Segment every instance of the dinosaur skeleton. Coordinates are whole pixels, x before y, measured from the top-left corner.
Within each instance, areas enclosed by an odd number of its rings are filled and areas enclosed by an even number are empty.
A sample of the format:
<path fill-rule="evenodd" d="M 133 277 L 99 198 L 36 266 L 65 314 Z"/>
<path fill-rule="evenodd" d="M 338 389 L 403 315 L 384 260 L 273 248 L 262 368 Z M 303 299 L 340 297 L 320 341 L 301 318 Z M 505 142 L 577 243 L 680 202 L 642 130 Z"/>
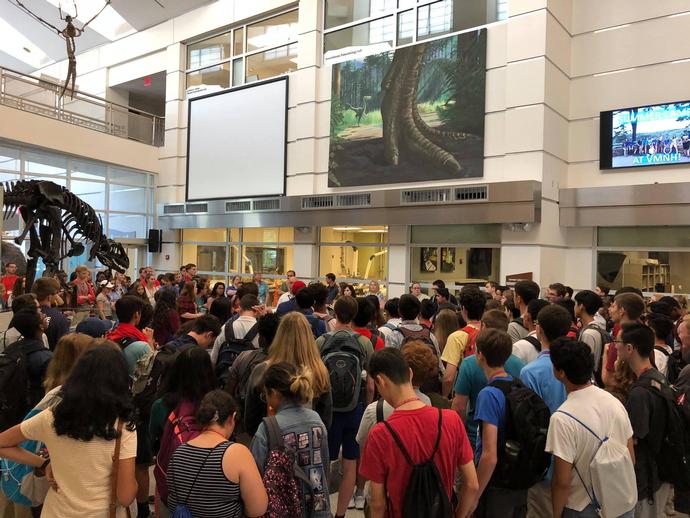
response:
<path fill-rule="evenodd" d="M 19 245 L 29 235 L 29 244 L 26 277 L 26 290 L 30 290 L 33 283 L 39 258 L 43 260 L 46 268 L 44 275 L 51 275 L 59 269 L 59 263 L 63 258 L 82 255 L 86 249 L 81 241 L 87 241 L 93 243 L 87 260 L 92 261 L 95 257 L 107 268 L 125 272 L 129 266 L 129 259 L 123 246 L 104 235 L 102 221 L 93 208 L 64 187 L 48 181 L 28 180 L 4 183 L 4 220 L 8 219 L 19 212 L 25 225 L 21 234 L 13 240 Z"/>

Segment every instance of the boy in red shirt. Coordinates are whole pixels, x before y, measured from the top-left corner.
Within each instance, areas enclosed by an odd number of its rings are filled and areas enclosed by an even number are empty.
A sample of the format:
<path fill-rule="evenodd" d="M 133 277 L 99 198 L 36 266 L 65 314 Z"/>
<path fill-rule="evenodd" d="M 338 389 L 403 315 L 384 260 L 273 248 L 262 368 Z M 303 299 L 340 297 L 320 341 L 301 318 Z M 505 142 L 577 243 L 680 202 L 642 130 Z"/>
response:
<path fill-rule="evenodd" d="M 375 312 L 379 309 L 373 306 L 370 300 L 364 297 L 357 297 L 358 311 L 353 320 L 354 327 L 354 331 L 370 340 L 375 351 L 385 348 L 385 343 L 380 336 L 372 336 L 372 330 L 366 327 L 370 324 Z"/>
<path fill-rule="evenodd" d="M 374 353 L 369 364 L 368 375 L 373 379 L 380 394 L 396 410 L 386 421 L 400 438 L 412 461 L 416 464 L 428 461 L 432 455 L 437 435 L 429 431 L 437 431 L 439 424 L 439 409 L 424 405 L 415 393 L 411 382 L 412 372 L 400 351 L 394 348 L 386 348 Z M 370 508 L 372 518 L 397 518 L 402 516 L 402 508 L 412 470 L 392 436 L 383 423 L 379 423 L 371 431 L 367 440 L 360 466 L 360 474 L 371 482 Z M 433 458 L 450 501 L 451 502 L 456 470 L 460 471 L 463 482 L 459 495 L 459 503 L 453 515 L 457 518 L 465 518 L 470 516 L 473 510 L 478 491 L 478 482 L 473 460 L 473 453 L 459 414 L 451 410 L 442 410 L 441 436 L 438 449 Z"/>

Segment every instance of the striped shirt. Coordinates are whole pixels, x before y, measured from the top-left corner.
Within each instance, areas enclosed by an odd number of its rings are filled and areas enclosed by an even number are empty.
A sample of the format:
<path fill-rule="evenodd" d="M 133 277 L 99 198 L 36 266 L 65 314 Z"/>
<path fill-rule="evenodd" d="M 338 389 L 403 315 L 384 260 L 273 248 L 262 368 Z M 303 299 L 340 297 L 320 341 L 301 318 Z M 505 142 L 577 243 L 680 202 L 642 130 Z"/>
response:
<path fill-rule="evenodd" d="M 223 472 L 222 463 L 225 452 L 234 443 L 225 441 L 212 448 L 204 448 L 191 445 L 187 443 L 179 446 L 172 456 L 167 474 L 167 479 L 170 492 L 168 499 L 169 509 L 173 513 L 178 503 L 186 505 L 193 517 L 213 517 L 234 518 L 242 516 L 243 508 L 240 497 L 240 484 L 228 480 Z"/>

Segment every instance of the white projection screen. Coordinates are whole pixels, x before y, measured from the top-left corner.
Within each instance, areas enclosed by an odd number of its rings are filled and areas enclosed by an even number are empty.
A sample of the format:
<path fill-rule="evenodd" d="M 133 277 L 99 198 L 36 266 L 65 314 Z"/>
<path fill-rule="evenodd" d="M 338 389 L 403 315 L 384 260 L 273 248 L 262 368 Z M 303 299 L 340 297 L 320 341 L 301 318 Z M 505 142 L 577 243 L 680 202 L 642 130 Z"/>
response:
<path fill-rule="evenodd" d="M 190 201 L 281 195 L 285 195 L 287 115 L 288 77 L 284 76 L 273 80 L 189 99 L 186 199 Z"/>

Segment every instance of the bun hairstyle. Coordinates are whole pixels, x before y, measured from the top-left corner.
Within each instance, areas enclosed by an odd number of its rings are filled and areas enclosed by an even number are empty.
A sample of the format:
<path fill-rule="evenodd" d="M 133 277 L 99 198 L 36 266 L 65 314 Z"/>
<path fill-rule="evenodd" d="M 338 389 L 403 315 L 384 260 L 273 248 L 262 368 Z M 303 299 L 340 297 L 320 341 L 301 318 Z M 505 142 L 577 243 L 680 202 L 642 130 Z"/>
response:
<path fill-rule="evenodd" d="M 269 366 L 264 375 L 263 382 L 264 390 L 268 391 L 272 390 L 277 392 L 286 399 L 293 401 L 299 404 L 304 404 L 308 403 L 312 400 L 314 395 L 311 381 L 311 375 L 307 369 L 298 370 L 294 365 L 286 362 L 280 362 Z"/>
<path fill-rule="evenodd" d="M 199 406 L 196 417 L 199 424 L 205 427 L 210 425 L 216 423 L 222 426 L 227 420 L 231 416 L 237 411 L 237 405 L 231 396 L 226 392 L 222 390 L 213 390 L 204 396 Z"/>

